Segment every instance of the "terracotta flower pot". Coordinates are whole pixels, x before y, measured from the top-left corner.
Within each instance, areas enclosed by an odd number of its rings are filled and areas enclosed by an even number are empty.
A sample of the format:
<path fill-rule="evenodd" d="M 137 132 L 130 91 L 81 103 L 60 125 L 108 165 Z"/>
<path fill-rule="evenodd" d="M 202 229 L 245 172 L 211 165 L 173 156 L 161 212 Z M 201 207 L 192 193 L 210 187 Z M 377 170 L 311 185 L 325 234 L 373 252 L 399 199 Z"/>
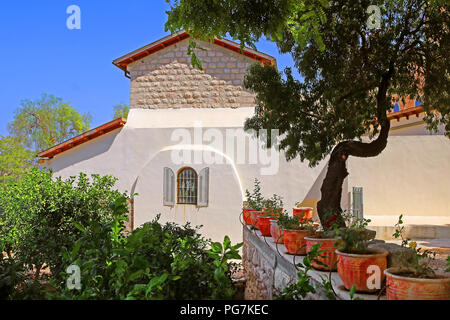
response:
<path fill-rule="evenodd" d="M 266 237 L 271 236 L 270 229 L 270 221 L 274 218 L 269 216 L 269 217 L 261 215 L 258 215 L 257 218 L 256 226 L 260 231 L 262 235 Z"/>
<path fill-rule="evenodd" d="M 434 279 L 412 278 L 401 275 L 396 275 L 400 271 L 396 268 L 390 268 L 384 271 L 387 287 L 386 290 L 386 298 L 389 300 L 450 300 L 450 275 L 446 275 L 437 273 L 437 277 Z"/>
<path fill-rule="evenodd" d="M 243 217 L 244 223 L 248 225 L 252 224 L 251 221 L 250 211 L 251 212 L 256 210 L 248 208 L 243 208 L 242 213 L 243 211 Z"/>
<path fill-rule="evenodd" d="M 270 221 L 270 232 L 273 239 L 273 242 L 279 244 L 283 244 L 283 232 L 278 225 L 278 220 L 274 220 L 276 219 Z"/>
<path fill-rule="evenodd" d="M 336 249 L 334 245 L 338 240 L 336 239 L 329 239 L 317 238 L 305 237 L 306 243 L 306 252 L 308 253 L 315 244 L 321 244 L 320 250 L 325 250 L 321 254 L 322 257 L 317 257 L 317 260 L 327 265 L 327 267 L 317 263 L 313 260 L 312 265 L 315 269 L 324 270 L 330 271 L 330 267 L 334 272 L 337 268 L 337 256 L 335 252 Z"/>
<path fill-rule="evenodd" d="M 293 208 L 293 215 L 302 218 L 302 222 L 304 223 L 312 219 L 313 213 L 313 208 L 309 207 L 302 207 L 298 208 Z"/>
<path fill-rule="evenodd" d="M 257 219 L 259 215 L 263 214 L 263 212 L 262 211 L 258 211 L 254 210 L 255 211 L 250 211 L 249 214 L 250 218 L 249 219 L 250 224 L 257 228 Z"/>
<path fill-rule="evenodd" d="M 386 250 L 371 248 L 369 254 L 351 254 L 342 252 L 338 250 L 335 251 L 338 257 L 337 271 L 343 282 L 346 289 L 350 290 L 354 284 L 357 292 L 375 292 L 380 289 L 384 278 L 384 271 L 387 266 L 387 255 L 389 254 Z M 367 283 L 368 278 L 374 276 L 375 271 L 368 268 L 376 266 L 379 268 L 380 284 L 380 288 L 369 288 Z"/>
<path fill-rule="evenodd" d="M 309 235 L 309 232 L 304 230 L 287 230 L 283 229 L 283 242 L 289 254 L 302 255 L 306 254 L 306 241 L 304 238 Z"/>

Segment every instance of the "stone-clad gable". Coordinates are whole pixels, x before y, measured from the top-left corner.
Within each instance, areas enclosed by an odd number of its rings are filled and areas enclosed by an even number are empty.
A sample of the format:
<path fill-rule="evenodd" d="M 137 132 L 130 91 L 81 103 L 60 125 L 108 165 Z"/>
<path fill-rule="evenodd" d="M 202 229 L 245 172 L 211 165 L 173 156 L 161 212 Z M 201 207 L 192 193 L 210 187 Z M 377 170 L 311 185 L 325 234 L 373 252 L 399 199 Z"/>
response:
<path fill-rule="evenodd" d="M 197 56 L 201 59 L 204 70 L 201 71 L 192 67 L 187 52 L 188 39 L 183 41 L 135 62 L 128 66 L 131 78 L 131 108 L 151 109 L 184 108 L 233 108 L 254 106 L 254 94 L 243 89 L 242 84 L 247 67 L 256 61 L 216 45 L 202 42 L 201 46 L 206 50 L 198 50 Z"/>

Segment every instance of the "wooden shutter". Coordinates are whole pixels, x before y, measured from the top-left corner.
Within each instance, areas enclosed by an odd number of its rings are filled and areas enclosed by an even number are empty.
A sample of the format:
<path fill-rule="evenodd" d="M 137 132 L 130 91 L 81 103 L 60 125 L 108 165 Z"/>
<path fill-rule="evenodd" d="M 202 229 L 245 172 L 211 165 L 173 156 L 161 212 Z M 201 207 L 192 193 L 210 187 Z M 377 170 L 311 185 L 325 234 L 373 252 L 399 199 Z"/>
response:
<path fill-rule="evenodd" d="M 163 187 L 163 205 L 170 206 L 174 206 L 175 204 L 175 175 L 172 169 L 166 167 L 164 168 Z"/>
<path fill-rule="evenodd" d="M 197 207 L 204 207 L 208 206 L 209 198 L 209 168 L 205 168 L 200 171 L 198 177 Z"/>

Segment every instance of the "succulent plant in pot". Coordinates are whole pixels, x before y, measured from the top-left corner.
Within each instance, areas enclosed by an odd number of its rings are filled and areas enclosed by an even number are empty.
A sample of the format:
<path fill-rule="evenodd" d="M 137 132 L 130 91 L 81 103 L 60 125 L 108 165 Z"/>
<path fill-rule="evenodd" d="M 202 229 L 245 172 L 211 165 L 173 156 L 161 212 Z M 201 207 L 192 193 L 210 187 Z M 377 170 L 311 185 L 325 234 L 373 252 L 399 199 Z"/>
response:
<path fill-rule="evenodd" d="M 283 233 L 283 242 L 289 254 L 302 255 L 306 254 L 306 242 L 304 238 L 312 233 L 314 229 L 310 221 L 306 221 L 297 216 L 289 216 L 286 212 L 278 217 L 278 224 Z"/>
<path fill-rule="evenodd" d="M 315 245 L 320 244 L 321 253 L 316 259 L 312 261 L 312 265 L 315 269 L 324 270 L 330 270 L 335 271 L 337 268 L 337 256 L 335 251 L 339 241 L 336 235 L 336 231 L 337 225 L 336 221 L 332 221 L 332 217 L 335 216 L 333 212 L 330 212 L 325 214 L 325 220 L 332 222 L 321 226 L 318 230 L 314 230 L 311 236 L 305 237 L 306 243 L 306 250 L 307 254 Z M 329 219 L 327 218 L 329 215 Z"/>
<path fill-rule="evenodd" d="M 390 268 L 384 271 L 386 278 L 386 296 L 388 300 L 450 300 L 450 275 L 434 270 L 430 264 L 435 258 L 435 252 L 418 248 L 416 242 L 404 237 L 403 215 L 401 215 L 395 227 L 394 237 L 402 240 L 402 245 L 405 249 L 400 258 L 401 264 L 400 266 Z"/>
<path fill-rule="evenodd" d="M 355 292 L 365 292 L 370 293 L 375 292 L 381 289 L 381 285 L 384 279 L 384 271 L 387 266 L 387 259 L 388 251 L 381 249 L 368 247 L 369 242 L 375 238 L 375 231 L 366 229 L 370 221 L 369 219 L 360 219 L 355 217 L 349 213 L 344 213 L 343 216 L 347 227 L 335 228 L 336 235 L 338 240 L 336 253 L 338 257 L 337 268 L 338 273 L 342 280 L 345 288 L 349 290 L 355 285 Z"/>

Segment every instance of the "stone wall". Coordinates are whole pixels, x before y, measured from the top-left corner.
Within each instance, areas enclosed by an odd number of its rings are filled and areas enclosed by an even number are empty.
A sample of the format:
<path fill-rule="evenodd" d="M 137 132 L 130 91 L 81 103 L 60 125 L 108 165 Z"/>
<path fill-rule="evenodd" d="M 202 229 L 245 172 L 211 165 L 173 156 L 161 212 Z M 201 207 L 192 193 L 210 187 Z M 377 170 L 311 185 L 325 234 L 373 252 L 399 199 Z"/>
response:
<path fill-rule="evenodd" d="M 254 94 L 244 90 L 242 86 L 245 73 L 248 66 L 256 62 L 255 60 L 213 44 L 201 42 L 201 47 L 206 50 L 197 50 L 197 55 L 202 61 L 203 71 L 191 67 L 191 58 L 187 54 L 188 38 L 133 63 L 128 66 L 131 78 L 131 97 L 130 102 L 131 108 L 157 109 L 166 108 L 210 108 L 229 107 L 233 108 L 254 106 Z"/>
<path fill-rule="evenodd" d="M 287 254 L 285 246 L 281 244 L 278 245 L 274 244 L 271 237 L 263 237 L 260 232 L 251 230 L 247 226 L 243 226 L 243 235 L 244 245 L 243 247 L 242 258 L 244 270 L 244 275 L 246 279 L 245 300 L 269 300 L 273 299 L 282 292 L 284 288 L 298 281 L 297 270 L 294 264 L 297 264 L 303 261 L 303 256 L 296 256 Z M 326 271 L 311 270 L 307 273 L 311 278 L 311 285 L 316 288 L 316 293 L 307 295 L 306 300 L 328 300 L 327 294 L 321 286 L 324 277 L 328 278 L 330 273 Z M 337 272 L 331 272 L 331 277 L 334 290 L 339 300 L 350 300 L 349 292 L 343 287 L 343 284 Z M 377 294 L 368 294 L 358 293 L 354 296 L 367 300 L 377 300 Z M 385 296 L 381 296 L 380 299 L 385 300 Z"/>
<path fill-rule="evenodd" d="M 271 300 L 278 294 L 280 294 L 285 287 L 292 283 L 294 283 L 298 280 L 297 271 L 293 265 L 289 263 L 284 263 L 271 248 L 267 246 L 265 242 L 246 227 L 244 227 L 243 237 L 244 243 L 242 260 L 246 279 L 245 300 Z"/>

